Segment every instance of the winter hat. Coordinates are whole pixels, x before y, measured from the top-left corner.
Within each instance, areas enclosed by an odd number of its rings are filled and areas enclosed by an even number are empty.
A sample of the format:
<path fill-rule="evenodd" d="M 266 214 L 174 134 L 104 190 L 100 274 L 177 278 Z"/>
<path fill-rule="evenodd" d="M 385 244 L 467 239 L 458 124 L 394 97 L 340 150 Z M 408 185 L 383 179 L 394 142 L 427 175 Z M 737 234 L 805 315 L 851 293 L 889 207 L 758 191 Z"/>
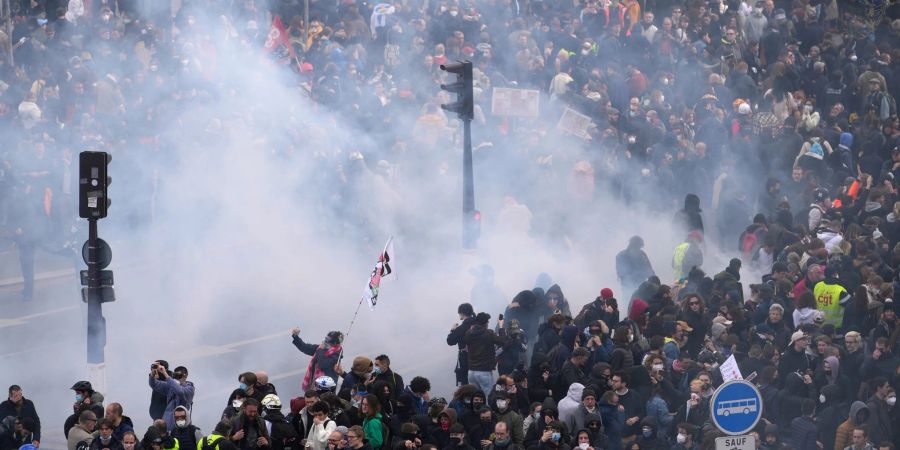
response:
<path fill-rule="evenodd" d="M 611 288 L 603 288 L 600 293 L 601 298 L 605 300 L 609 299 L 614 297 L 614 294 Z"/>
<path fill-rule="evenodd" d="M 848 148 L 852 147 L 853 143 L 853 137 L 852 133 L 844 132 L 840 134 L 839 143 L 839 145 Z"/>
<path fill-rule="evenodd" d="M 371 369 L 373 365 L 372 360 L 367 357 L 363 356 L 358 356 L 354 358 L 351 371 L 359 374 L 366 373 Z"/>
<path fill-rule="evenodd" d="M 713 339 L 719 339 L 722 334 L 727 330 L 726 326 L 720 323 L 713 323 L 711 327 L 711 335 Z"/>
<path fill-rule="evenodd" d="M 592 389 L 591 388 L 587 388 L 582 391 L 582 400 L 583 400 L 588 397 L 593 397 L 596 401 L 597 397 L 596 392 Z"/>
<path fill-rule="evenodd" d="M 784 307 L 781 305 L 777 303 L 773 303 L 769 308 L 769 312 L 771 312 L 777 310 L 781 312 L 783 315 L 784 311 Z"/>
<path fill-rule="evenodd" d="M 643 314 L 649 309 L 648 303 L 640 299 L 634 299 L 631 311 L 629 315 L 629 319 L 633 321 L 635 320 Z"/>

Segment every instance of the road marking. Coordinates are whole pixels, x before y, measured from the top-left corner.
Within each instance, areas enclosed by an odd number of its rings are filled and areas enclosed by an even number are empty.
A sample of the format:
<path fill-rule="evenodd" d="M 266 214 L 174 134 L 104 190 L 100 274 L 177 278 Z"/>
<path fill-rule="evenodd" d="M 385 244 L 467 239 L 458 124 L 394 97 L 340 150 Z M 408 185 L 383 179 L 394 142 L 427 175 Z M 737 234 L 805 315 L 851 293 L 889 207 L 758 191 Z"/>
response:
<path fill-rule="evenodd" d="M 267 341 L 286 336 L 286 332 L 280 332 L 244 340 L 220 345 L 207 345 L 203 344 L 195 346 L 182 353 L 176 355 L 171 359 L 176 360 L 183 360 L 190 361 L 202 358 L 221 355 L 236 352 L 240 348 L 248 345 Z"/>
<path fill-rule="evenodd" d="M 36 313 L 16 318 L 6 319 L 0 318 L 0 328 L 3 328 L 27 324 L 28 320 L 49 315 L 57 314 L 63 312 L 74 310 L 80 307 L 76 305 Z"/>

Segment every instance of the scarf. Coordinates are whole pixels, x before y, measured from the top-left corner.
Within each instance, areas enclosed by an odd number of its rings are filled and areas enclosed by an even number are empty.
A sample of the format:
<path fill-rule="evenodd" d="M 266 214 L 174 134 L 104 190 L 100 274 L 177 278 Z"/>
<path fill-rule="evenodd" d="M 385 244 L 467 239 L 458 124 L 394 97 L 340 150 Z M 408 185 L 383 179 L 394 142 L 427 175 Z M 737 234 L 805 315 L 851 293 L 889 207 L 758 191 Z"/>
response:
<path fill-rule="evenodd" d="M 324 371 L 318 366 L 318 359 L 321 350 L 324 350 L 324 357 L 329 357 L 341 351 L 342 349 L 341 345 L 335 345 L 326 349 L 324 345 L 320 345 L 311 359 L 302 383 L 302 391 L 306 391 L 313 384 L 314 380 L 320 376 L 324 375 Z"/>

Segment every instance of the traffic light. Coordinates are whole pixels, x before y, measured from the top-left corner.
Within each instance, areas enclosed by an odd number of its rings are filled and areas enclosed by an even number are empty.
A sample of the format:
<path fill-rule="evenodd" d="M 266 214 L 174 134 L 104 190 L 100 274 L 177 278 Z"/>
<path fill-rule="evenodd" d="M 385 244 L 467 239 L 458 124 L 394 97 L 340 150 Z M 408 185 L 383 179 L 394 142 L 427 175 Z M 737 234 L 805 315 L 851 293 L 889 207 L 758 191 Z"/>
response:
<path fill-rule="evenodd" d="M 84 151 L 80 153 L 79 200 L 79 214 L 81 218 L 92 219 L 105 218 L 111 202 L 108 196 L 108 187 L 111 183 L 111 179 L 107 174 L 107 167 L 111 160 L 111 156 L 105 152 Z"/>
<path fill-rule="evenodd" d="M 447 104 L 442 104 L 441 108 L 447 111 L 453 112 L 457 114 L 461 120 L 472 120 L 474 116 L 473 79 L 472 63 L 469 61 L 459 61 L 452 63 L 440 65 L 441 70 L 451 73 L 456 74 L 456 81 L 453 83 L 440 85 L 441 89 L 457 94 L 457 101 Z"/>

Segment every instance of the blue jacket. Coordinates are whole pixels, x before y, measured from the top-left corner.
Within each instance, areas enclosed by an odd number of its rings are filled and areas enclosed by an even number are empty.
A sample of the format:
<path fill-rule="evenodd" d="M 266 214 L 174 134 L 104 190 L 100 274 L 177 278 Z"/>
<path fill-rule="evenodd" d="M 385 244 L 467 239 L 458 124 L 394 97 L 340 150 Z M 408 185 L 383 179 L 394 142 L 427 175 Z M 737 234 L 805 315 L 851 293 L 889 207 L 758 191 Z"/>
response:
<path fill-rule="evenodd" d="M 195 390 L 193 383 L 189 381 L 182 385 L 181 383 L 171 377 L 164 380 L 157 380 L 153 377 L 149 377 L 149 384 L 153 391 L 161 395 L 165 395 L 167 403 L 163 418 L 166 421 L 168 432 L 175 428 L 174 413 L 175 408 L 179 406 L 184 406 L 190 410 L 192 406 Z"/>
<path fill-rule="evenodd" d="M 668 429 L 669 425 L 673 420 L 675 416 L 670 415 L 668 407 L 665 401 L 658 395 L 654 395 L 647 401 L 646 408 L 646 416 L 649 417 L 655 418 L 658 425 L 658 429 L 663 432 Z"/>
<path fill-rule="evenodd" d="M 618 405 L 613 405 L 603 402 L 598 402 L 598 408 L 600 411 L 603 425 L 606 435 L 609 441 L 609 450 L 620 450 L 622 447 L 622 435 L 624 428 L 625 419 L 624 414 L 618 410 Z"/>

